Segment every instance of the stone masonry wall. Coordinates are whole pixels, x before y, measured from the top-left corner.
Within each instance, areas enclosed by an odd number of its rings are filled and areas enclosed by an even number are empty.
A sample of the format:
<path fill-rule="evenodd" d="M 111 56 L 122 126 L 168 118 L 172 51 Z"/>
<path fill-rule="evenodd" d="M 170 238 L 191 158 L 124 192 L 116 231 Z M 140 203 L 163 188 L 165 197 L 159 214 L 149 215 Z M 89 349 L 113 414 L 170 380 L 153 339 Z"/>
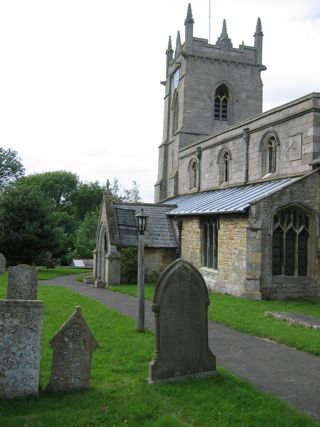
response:
<path fill-rule="evenodd" d="M 183 223 L 181 241 L 181 257 L 192 263 L 196 268 L 200 269 L 201 265 L 201 247 L 200 249 L 201 241 L 201 232 L 199 220 L 200 219 L 192 217 L 190 218 L 184 218 Z"/>
<path fill-rule="evenodd" d="M 201 172 L 201 190 L 208 190 L 220 187 L 218 158 L 222 149 L 228 149 L 231 154 L 229 182 L 221 185 L 242 185 L 245 181 L 245 143 L 243 139 L 243 128 L 250 128 L 249 161 L 249 183 L 264 179 L 278 178 L 298 173 L 302 174 L 312 170 L 310 163 L 319 152 L 320 142 L 320 131 L 318 119 L 318 113 L 313 110 L 320 110 L 320 97 L 318 93 L 304 97 L 260 115 L 255 118 L 241 123 L 237 126 L 232 126 L 228 130 L 204 139 L 199 138 L 192 146 L 179 152 L 179 194 L 189 193 L 189 177 L 188 166 L 191 158 L 196 155 L 198 146 L 202 147 Z M 272 134 L 277 138 L 276 157 L 276 171 L 266 175 L 266 166 L 263 160 L 265 155 L 263 150 L 264 144 Z"/>
<path fill-rule="evenodd" d="M 215 291 L 224 293 L 228 293 L 239 296 L 245 294 L 246 268 L 247 217 L 243 215 L 229 215 L 219 217 L 218 246 L 218 270 L 209 269 L 201 266 L 201 236 L 200 219 L 196 218 L 184 218 L 183 223 L 181 246 L 181 253 L 182 257 L 190 262 L 198 268 L 203 276 L 209 289 Z"/>
<path fill-rule="evenodd" d="M 243 294 L 244 290 L 246 270 L 246 253 L 247 217 L 243 215 L 229 215 L 227 216 L 221 216 L 219 220 L 218 243 L 218 270 L 215 276 L 211 273 L 211 281 L 210 274 L 209 268 L 203 273 L 209 289 L 224 293 L 228 293 L 239 296 Z"/>

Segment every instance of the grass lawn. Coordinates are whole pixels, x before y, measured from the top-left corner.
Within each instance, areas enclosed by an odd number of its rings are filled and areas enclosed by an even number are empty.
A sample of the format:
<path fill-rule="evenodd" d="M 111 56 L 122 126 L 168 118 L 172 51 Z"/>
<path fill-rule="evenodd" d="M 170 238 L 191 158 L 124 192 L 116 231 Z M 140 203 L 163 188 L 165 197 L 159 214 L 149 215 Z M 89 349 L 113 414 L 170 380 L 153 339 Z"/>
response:
<path fill-rule="evenodd" d="M 136 333 L 134 321 L 110 310 L 101 304 L 60 287 L 42 286 L 38 290 L 39 297 L 45 304 L 44 331 L 42 341 L 41 376 L 41 385 L 43 389 L 49 380 L 51 361 L 51 351 L 48 344 L 50 338 L 74 310 L 76 305 L 81 305 L 82 311 L 100 346 L 93 356 L 92 387 L 89 391 L 51 394 L 41 391 L 39 399 L 32 398 L 0 402 L 0 427 L 32 427 L 45 426 L 56 427 L 130 426 L 175 427 L 198 426 L 230 427 L 234 426 L 251 427 L 302 427 L 320 426 L 319 424 L 292 409 L 273 396 L 258 391 L 252 386 L 236 378 L 223 369 L 219 369 L 220 375 L 216 378 L 165 385 L 148 385 L 146 381 L 148 370 L 148 365 L 154 350 L 154 335 L 149 331 L 143 334 Z M 0 287 L 0 297 L 5 296 L 5 286 L 2 280 Z"/>
<path fill-rule="evenodd" d="M 57 268 L 40 268 L 38 271 L 38 279 L 41 280 L 47 280 L 66 275 L 79 274 L 83 273 L 90 274 L 92 271 L 92 269 L 81 268 L 59 267 Z"/>
<path fill-rule="evenodd" d="M 77 274 L 81 274 L 86 275 L 83 273 L 89 274 L 93 271 L 91 269 L 77 268 L 61 267 L 59 268 L 39 268 L 37 276 L 38 280 L 47 280 L 67 275 Z M 8 272 L 7 270 L 4 274 L 0 275 L 0 287 L 5 285 L 7 284 L 8 276 Z"/>
<path fill-rule="evenodd" d="M 319 300 L 310 298 L 281 301 L 251 301 L 241 298 L 215 293 L 209 293 L 211 304 L 209 305 L 208 314 L 209 319 L 225 325 L 242 332 L 270 339 L 288 346 L 320 356 L 320 330 L 312 329 L 308 329 L 301 326 L 291 326 L 286 322 L 264 316 L 265 311 L 275 311 L 296 312 L 315 317 L 320 318 L 320 305 Z M 136 297 L 136 286 L 132 285 L 116 285 L 108 287 L 109 290 L 127 293 Z M 145 297 L 151 300 L 153 296 L 154 284 L 148 283 L 145 287 Z"/>

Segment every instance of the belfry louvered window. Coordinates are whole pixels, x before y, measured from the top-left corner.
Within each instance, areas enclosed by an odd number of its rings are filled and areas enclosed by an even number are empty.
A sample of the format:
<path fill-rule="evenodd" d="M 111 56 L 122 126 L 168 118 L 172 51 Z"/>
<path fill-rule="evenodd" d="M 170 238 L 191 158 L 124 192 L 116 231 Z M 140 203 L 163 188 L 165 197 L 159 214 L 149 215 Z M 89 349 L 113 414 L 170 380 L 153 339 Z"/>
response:
<path fill-rule="evenodd" d="M 307 276 L 308 252 L 309 226 L 309 217 L 303 210 L 296 207 L 291 207 L 282 210 L 275 214 L 273 220 L 272 262 L 272 275 L 284 275 Z"/>
<path fill-rule="evenodd" d="M 225 84 L 221 84 L 217 89 L 215 93 L 214 102 L 214 118 L 215 120 L 226 121 L 228 120 L 228 112 L 229 94 L 227 86 Z"/>
<path fill-rule="evenodd" d="M 217 220 L 213 219 L 208 219 L 203 221 L 202 222 L 202 266 L 214 269 L 217 269 L 218 261 L 218 225 Z"/>

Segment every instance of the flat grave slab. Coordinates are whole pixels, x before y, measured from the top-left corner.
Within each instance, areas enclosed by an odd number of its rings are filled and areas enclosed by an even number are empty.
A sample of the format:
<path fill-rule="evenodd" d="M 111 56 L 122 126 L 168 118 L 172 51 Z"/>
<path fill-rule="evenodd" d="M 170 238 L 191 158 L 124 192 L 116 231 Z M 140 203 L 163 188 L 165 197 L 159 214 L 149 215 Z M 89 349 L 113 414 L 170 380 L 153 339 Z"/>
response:
<path fill-rule="evenodd" d="M 320 329 L 320 319 L 314 317 L 308 316 L 298 313 L 280 312 L 276 312 L 266 311 L 264 316 L 271 317 L 272 317 L 276 319 L 283 320 L 287 321 L 290 324 L 294 324 L 306 327 L 307 328 Z"/>

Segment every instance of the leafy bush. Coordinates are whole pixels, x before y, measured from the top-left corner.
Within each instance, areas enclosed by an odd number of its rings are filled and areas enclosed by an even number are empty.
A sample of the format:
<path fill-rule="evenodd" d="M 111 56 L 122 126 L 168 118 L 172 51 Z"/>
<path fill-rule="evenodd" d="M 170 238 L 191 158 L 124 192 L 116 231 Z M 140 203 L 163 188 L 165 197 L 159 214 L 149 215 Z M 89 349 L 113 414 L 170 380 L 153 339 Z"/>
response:
<path fill-rule="evenodd" d="M 121 255 L 121 283 L 137 283 L 137 247 L 129 246 L 131 247 L 125 247 L 120 249 Z"/>

